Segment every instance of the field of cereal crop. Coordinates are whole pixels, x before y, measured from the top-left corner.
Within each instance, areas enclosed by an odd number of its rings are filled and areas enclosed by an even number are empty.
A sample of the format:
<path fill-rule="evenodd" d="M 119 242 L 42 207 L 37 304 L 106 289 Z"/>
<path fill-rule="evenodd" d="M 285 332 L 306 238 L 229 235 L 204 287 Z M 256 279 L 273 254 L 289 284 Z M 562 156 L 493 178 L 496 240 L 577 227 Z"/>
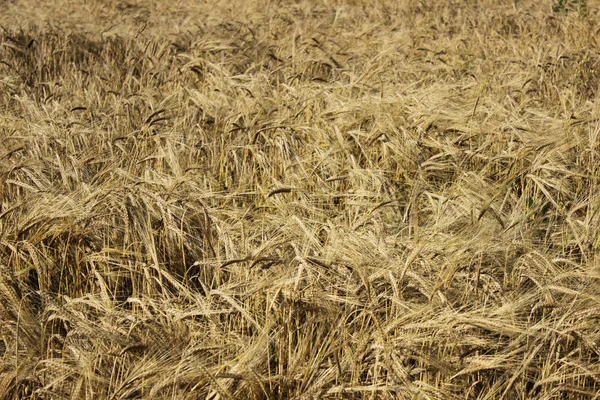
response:
<path fill-rule="evenodd" d="M 600 7 L 599 1 L 505 1 L 281 0 L 215 1 L 61 0 L 54 2 L 0 1 L 0 188 L 0 398 L 13 399 L 598 399 L 600 394 Z"/>

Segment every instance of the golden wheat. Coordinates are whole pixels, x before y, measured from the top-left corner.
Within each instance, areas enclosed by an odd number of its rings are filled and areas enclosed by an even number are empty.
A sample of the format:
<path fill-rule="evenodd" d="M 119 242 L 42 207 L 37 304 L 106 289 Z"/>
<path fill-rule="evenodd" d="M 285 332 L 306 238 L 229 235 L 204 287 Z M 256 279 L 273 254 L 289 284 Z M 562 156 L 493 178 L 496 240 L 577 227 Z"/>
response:
<path fill-rule="evenodd" d="M 436 399 L 592 399 L 600 397 L 600 151 L 598 1 L 568 4 L 567 12 L 554 10 L 550 1 L 417 2 L 382 0 L 199 2 L 82 1 L 37 3 L 17 0 L 5 2 L 0 27 L 0 396 L 10 399 L 148 398 L 265 399 L 305 398 Z"/>

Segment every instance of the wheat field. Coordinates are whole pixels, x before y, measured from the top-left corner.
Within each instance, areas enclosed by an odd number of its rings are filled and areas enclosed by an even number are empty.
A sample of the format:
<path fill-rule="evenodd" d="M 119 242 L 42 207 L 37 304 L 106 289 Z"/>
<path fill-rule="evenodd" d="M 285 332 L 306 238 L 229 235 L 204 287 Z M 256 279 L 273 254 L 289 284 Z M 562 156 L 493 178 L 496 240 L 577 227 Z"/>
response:
<path fill-rule="evenodd" d="M 285 0 L 211 1 L 65 0 L 45 2 L 3 1 L 0 29 L 0 397 L 12 399 L 600 399 L 600 157 L 600 4 L 596 1 L 503 1 Z"/>

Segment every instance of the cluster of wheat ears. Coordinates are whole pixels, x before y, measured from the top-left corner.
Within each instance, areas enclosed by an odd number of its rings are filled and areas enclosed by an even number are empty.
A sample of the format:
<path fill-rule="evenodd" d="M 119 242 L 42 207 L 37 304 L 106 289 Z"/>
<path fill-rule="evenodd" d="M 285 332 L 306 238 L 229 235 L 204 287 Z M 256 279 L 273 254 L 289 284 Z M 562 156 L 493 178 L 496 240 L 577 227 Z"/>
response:
<path fill-rule="evenodd" d="M 217 1 L 44 1 L 6 0 L 0 22 L 0 397 L 8 399 L 318 399 L 600 399 L 600 60 L 598 4 L 588 1 L 586 13 L 553 11 L 551 1 L 520 2 L 499 0 L 427 2 L 385 0 Z"/>

